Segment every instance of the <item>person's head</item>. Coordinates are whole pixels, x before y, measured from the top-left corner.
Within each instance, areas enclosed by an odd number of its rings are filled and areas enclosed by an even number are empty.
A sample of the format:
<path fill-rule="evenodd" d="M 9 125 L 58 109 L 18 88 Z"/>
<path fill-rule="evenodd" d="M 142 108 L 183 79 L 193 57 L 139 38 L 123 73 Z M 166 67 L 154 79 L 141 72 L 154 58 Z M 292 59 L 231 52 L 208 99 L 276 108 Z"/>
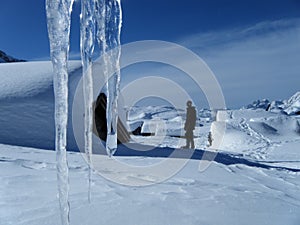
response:
<path fill-rule="evenodd" d="M 187 102 L 187 106 L 190 107 L 192 106 L 192 101 L 188 100 Z"/>

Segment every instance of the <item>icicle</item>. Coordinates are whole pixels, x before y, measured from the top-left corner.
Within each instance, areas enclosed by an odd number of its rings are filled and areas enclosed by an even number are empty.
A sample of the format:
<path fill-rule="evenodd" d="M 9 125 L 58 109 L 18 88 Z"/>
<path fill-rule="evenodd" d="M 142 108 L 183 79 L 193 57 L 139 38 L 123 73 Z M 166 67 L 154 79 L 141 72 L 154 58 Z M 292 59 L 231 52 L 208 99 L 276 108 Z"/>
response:
<path fill-rule="evenodd" d="M 94 50 L 95 40 L 95 0 L 82 0 L 81 5 L 81 54 L 83 69 L 83 90 L 85 111 L 84 115 L 85 133 L 84 131 L 85 139 L 85 151 L 89 167 L 88 182 L 89 186 L 88 191 L 88 197 L 89 203 L 91 200 L 91 169 L 92 143 L 93 117 L 93 89 L 92 66 L 92 58 Z"/>
<path fill-rule="evenodd" d="M 50 49 L 54 72 L 54 83 L 55 105 L 55 116 L 56 138 L 55 144 L 57 163 L 58 192 L 62 224 L 65 225 L 69 224 L 69 211 L 70 209 L 68 200 L 69 190 L 68 167 L 66 153 L 66 138 L 68 114 L 68 79 L 67 64 L 69 48 L 69 43 L 71 15 L 73 0 L 46 0 L 47 21 L 50 44 Z"/>
<path fill-rule="evenodd" d="M 107 13 L 106 29 L 107 39 L 107 45 L 109 49 L 115 49 L 115 51 L 111 51 L 109 56 L 109 62 L 111 63 L 112 71 L 116 71 L 108 82 L 107 91 L 108 89 L 107 98 L 107 126 L 108 130 L 106 148 L 110 156 L 114 154 L 117 149 L 117 128 L 118 112 L 118 108 L 117 104 L 120 85 L 120 65 L 119 63 L 121 51 L 120 50 L 120 36 L 122 19 L 121 2 L 118 0 L 112 0 L 108 1 L 107 8 L 108 6 Z"/>
<path fill-rule="evenodd" d="M 118 115 L 117 104 L 120 85 L 120 56 L 121 52 L 120 41 L 120 37 L 122 21 L 122 15 L 121 4 L 120 0 L 106 0 L 105 3 L 98 1 L 97 4 L 97 35 L 97 39 L 100 47 L 104 56 L 104 74 L 107 79 L 111 71 L 116 71 L 110 79 L 108 80 L 106 88 L 107 100 L 107 111 L 106 115 L 107 119 L 107 131 L 106 150 L 109 156 L 113 155 L 117 148 L 117 121 Z M 112 49 L 116 49 L 113 51 L 108 51 Z"/>

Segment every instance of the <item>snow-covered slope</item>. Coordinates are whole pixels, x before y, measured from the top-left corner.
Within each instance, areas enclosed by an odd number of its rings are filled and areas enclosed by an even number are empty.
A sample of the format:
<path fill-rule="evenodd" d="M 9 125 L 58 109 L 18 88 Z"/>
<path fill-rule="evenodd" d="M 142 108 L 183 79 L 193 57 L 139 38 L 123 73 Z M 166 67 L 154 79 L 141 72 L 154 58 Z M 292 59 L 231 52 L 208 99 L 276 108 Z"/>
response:
<path fill-rule="evenodd" d="M 52 87 L 53 75 L 52 70 L 53 70 L 51 62 L 47 61 L 40 61 L 36 62 L 24 62 L 20 63 L 0 64 L 0 77 L 1 81 L 0 86 L 0 99 L 17 98 L 23 98 L 32 97 L 47 91 L 53 92 Z M 75 71 L 80 65 L 80 61 L 71 61 L 69 67 L 69 72 Z M 54 95 L 51 93 L 46 93 L 47 95 Z"/>
<path fill-rule="evenodd" d="M 42 148 L 47 149 L 54 149 L 54 103 L 52 66 L 51 62 L 25 62 L 21 63 L 0 64 L 0 99 L 1 103 L 0 112 L 0 143 Z M 80 61 L 71 61 L 69 64 L 70 80 L 70 109 L 72 102 L 72 94 L 81 76 L 81 65 Z M 68 142 L 70 149 L 76 149 L 76 144 L 72 132 L 69 132 L 68 138 Z M 69 123 L 69 130 L 72 131 L 71 123 Z"/>

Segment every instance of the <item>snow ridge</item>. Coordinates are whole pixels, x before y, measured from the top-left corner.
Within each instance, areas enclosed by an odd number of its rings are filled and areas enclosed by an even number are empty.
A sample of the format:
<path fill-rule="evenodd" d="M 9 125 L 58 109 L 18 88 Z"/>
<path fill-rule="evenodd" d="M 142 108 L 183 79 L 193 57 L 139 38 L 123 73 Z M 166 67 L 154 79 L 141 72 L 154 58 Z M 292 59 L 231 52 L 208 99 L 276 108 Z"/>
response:
<path fill-rule="evenodd" d="M 0 63 L 4 63 L 19 62 L 25 62 L 25 60 L 23 60 L 17 59 L 8 55 L 4 52 L 0 50 Z"/>
<path fill-rule="evenodd" d="M 300 91 L 296 93 L 286 102 L 284 110 L 284 112 L 288 114 L 289 115 L 296 115 L 294 114 L 300 115 Z"/>

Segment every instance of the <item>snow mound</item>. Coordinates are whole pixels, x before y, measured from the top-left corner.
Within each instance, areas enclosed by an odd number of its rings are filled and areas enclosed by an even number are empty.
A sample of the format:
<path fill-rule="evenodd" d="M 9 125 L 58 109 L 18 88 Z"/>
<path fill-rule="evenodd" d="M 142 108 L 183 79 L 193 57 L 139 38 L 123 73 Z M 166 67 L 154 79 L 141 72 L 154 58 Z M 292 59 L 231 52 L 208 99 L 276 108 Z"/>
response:
<path fill-rule="evenodd" d="M 264 119 L 268 125 L 269 125 L 275 128 L 281 136 L 285 136 L 292 137 L 296 135 L 297 137 L 300 133 L 300 129 L 299 120 L 298 122 L 297 118 L 283 115 L 279 115 L 281 116 L 266 118 Z"/>
<path fill-rule="evenodd" d="M 274 146 L 281 145 L 281 143 L 288 143 L 300 140 L 300 124 L 297 117 L 288 115 L 281 113 L 274 113 L 260 108 L 258 109 L 246 109 L 222 111 L 218 111 L 216 117 L 216 121 L 212 123 L 210 131 L 212 135 L 213 143 L 212 148 L 217 148 L 226 151 L 242 153 L 256 159 L 262 159 L 266 157 Z M 223 137 L 220 131 L 222 127 L 222 123 L 226 123 L 226 131 Z M 218 141 L 222 138 L 223 140 L 220 146 L 214 144 L 214 141 Z"/>

